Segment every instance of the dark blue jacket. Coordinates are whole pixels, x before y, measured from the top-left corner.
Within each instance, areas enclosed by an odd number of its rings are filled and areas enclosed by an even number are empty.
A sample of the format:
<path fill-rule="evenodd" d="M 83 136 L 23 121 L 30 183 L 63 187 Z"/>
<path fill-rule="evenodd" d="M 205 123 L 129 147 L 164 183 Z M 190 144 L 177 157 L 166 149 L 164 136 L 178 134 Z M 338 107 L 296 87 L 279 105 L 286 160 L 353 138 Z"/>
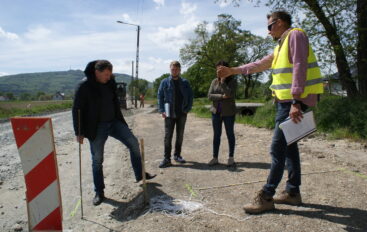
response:
<path fill-rule="evenodd" d="M 169 76 L 161 81 L 158 91 L 158 109 L 160 113 L 161 113 L 165 112 L 164 105 L 166 103 L 170 103 L 170 105 L 174 106 L 174 96 L 175 86 L 172 79 L 172 76 Z M 191 110 L 193 102 L 193 93 L 191 87 L 189 83 L 186 79 L 179 77 L 180 85 L 180 90 L 183 97 L 182 102 L 182 112 L 187 113 Z"/>

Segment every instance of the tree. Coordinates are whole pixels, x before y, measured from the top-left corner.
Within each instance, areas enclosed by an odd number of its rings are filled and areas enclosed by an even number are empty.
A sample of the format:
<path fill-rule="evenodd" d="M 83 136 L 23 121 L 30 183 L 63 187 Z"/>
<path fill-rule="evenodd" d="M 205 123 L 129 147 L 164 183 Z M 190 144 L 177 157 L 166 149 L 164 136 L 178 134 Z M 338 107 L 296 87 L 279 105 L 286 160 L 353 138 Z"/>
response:
<path fill-rule="evenodd" d="M 30 93 L 22 93 L 20 96 L 20 100 L 27 101 L 28 100 L 32 100 L 32 97 Z"/>
<path fill-rule="evenodd" d="M 147 80 L 141 79 L 137 79 L 139 80 L 134 79 L 130 84 L 128 88 L 130 93 L 132 97 L 134 94 L 132 94 L 135 87 L 135 97 L 137 98 L 141 95 L 139 94 L 143 94 L 145 95 L 149 87 L 149 84 Z"/>
<path fill-rule="evenodd" d="M 164 74 L 154 80 L 153 84 L 153 88 L 154 96 L 157 96 L 157 94 L 161 81 L 166 78 L 170 76 L 170 75 L 171 74 L 167 73 L 165 74 Z"/>
<path fill-rule="evenodd" d="M 36 95 L 36 99 L 39 100 L 44 100 L 45 98 L 43 97 L 47 94 L 46 93 L 42 91 L 38 91 Z"/>
<path fill-rule="evenodd" d="M 247 31 L 240 28 L 241 22 L 235 19 L 231 15 L 221 14 L 216 22 L 214 22 L 214 30 L 210 33 L 207 28 L 208 24 L 207 22 L 200 23 L 195 30 L 195 37 L 188 42 L 180 51 L 180 57 L 184 64 L 193 65 L 183 75 L 190 80 L 196 97 L 206 96 L 211 80 L 216 77 L 216 63 L 220 60 L 224 60 L 228 62 L 230 66 L 237 66 L 241 64 L 251 62 L 267 54 L 272 46 L 271 40 L 256 36 Z M 262 74 L 257 74 L 249 76 L 241 75 L 245 79 L 246 87 L 246 92 L 245 97 L 248 98 L 254 87 L 254 83 L 259 80 Z"/>
<path fill-rule="evenodd" d="M 267 5 L 276 8 L 283 8 L 288 10 L 291 14 L 296 16 L 296 21 L 298 21 L 301 27 L 306 30 L 313 44 L 317 48 L 315 52 L 319 59 L 326 64 L 335 64 L 338 71 L 341 84 L 346 91 L 349 97 L 363 96 L 367 97 L 367 4 L 367 0 L 299 0 L 295 1 L 291 0 L 263 0 Z M 356 67 L 358 74 L 356 78 L 352 77 L 351 69 Z M 242 0 L 231 0 L 235 6 L 239 6 Z M 258 4 L 262 0 L 256 0 Z"/>
<path fill-rule="evenodd" d="M 215 70 L 212 69 L 214 68 L 202 66 L 197 63 L 195 63 L 185 72 L 181 75 L 189 81 L 194 94 L 194 97 L 206 97 L 211 83 L 211 79 L 215 78 Z"/>
<path fill-rule="evenodd" d="M 5 94 L 6 96 L 9 100 L 15 100 L 15 97 L 13 93 L 8 92 L 8 93 Z"/>

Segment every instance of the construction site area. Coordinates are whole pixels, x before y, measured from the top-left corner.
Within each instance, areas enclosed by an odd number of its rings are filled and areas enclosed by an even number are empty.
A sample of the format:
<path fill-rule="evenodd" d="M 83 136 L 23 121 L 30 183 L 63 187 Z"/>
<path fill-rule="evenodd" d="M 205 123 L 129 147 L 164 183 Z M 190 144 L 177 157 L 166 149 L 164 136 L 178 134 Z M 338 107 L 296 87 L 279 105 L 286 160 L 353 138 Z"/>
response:
<path fill-rule="evenodd" d="M 182 155 L 187 162 L 183 164 L 173 162 L 173 166 L 163 169 L 158 168 L 159 163 L 163 158 L 164 121 L 153 106 L 139 109 L 123 110 L 126 121 L 137 137 L 144 140 L 145 167 L 148 172 L 157 176 L 147 182 L 147 200 L 150 204 L 145 204 L 142 183 L 136 183 L 127 148 L 115 139 L 109 137 L 105 147 L 104 168 L 106 200 L 100 206 L 93 206 L 92 201 L 94 195 L 89 144 L 86 140 L 81 148 L 82 163 L 83 218 L 81 218 L 80 202 L 78 145 L 75 139 L 70 111 L 51 114 L 53 129 L 62 201 L 63 231 L 96 231 L 100 232 L 121 231 L 185 231 L 220 232 L 260 231 L 318 232 L 325 231 L 340 232 L 345 231 L 352 232 L 367 232 L 367 145 L 346 140 L 331 140 L 319 133 L 315 133 L 300 141 L 299 146 L 301 159 L 302 177 L 301 191 L 303 202 L 302 206 L 275 205 L 275 210 L 257 215 L 246 214 L 243 209 L 244 205 L 251 202 L 266 181 L 269 171 L 271 160 L 269 153 L 272 131 L 239 124 L 235 124 L 236 147 L 234 156 L 237 167 L 227 167 L 228 147 L 226 135 L 222 135 L 219 158 L 221 164 L 210 168 L 207 164 L 212 157 L 212 141 L 213 131 L 210 119 L 199 118 L 192 114 L 188 115 L 185 131 Z M 2 122 L 0 128 L 0 231 L 28 231 L 28 224 L 24 178 L 23 171 L 10 122 Z M 283 179 L 277 190 L 279 194 L 284 188 L 287 175 L 286 170 Z"/>

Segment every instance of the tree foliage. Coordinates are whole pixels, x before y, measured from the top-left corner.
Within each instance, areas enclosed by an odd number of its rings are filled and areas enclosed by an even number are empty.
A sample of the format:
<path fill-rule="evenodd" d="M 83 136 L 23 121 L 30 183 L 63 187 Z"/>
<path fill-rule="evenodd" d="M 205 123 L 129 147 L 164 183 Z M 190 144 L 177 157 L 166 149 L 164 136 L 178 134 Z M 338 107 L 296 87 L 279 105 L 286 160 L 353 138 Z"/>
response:
<path fill-rule="evenodd" d="M 290 12 L 294 17 L 297 24 L 306 30 L 314 46 L 315 52 L 319 59 L 324 64 L 324 68 L 328 68 L 329 72 L 336 66 L 342 86 L 347 92 L 348 96 L 353 97 L 359 95 L 367 97 L 367 0 L 262 0 L 248 0 L 257 4 L 262 2 L 274 9 L 283 8 Z M 239 6 L 242 0 L 231 0 L 235 6 Z M 357 68 L 357 77 L 352 76 L 352 69 Z"/>
<path fill-rule="evenodd" d="M 230 15 L 226 14 L 221 14 L 213 25 L 214 27 L 213 32 L 208 29 L 210 23 L 206 22 L 199 24 L 195 30 L 195 35 L 180 51 L 180 57 L 184 64 L 192 66 L 182 75 L 190 81 L 196 98 L 206 96 L 208 89 L 213 78 L 216 78 L 216 72 L 215 65 L 220 60 L 224 60 L 228 62 L 230 66 L 237 66 L 241 64 L 251 62 L 256 60 L 267 54 L 272 46 L 271 40 L 256 36 L 245 30 L 241 29 L 241 22 L 237 20 Z M 245 98 L 249 97 L 251 90 L 255 86 L 254 83 L 258 81 L 262 74 L 249 76 L 242 76 L 246 82 Z"/>
<path fill-rule="evenodd" d="M 136 98 L 140 96 L 140 94 L 146 95 L 146 93 L 149 87 L 149 84 L 147 80 L 143 79 L 134 79 L 129 85 L 128 87 L 130 95 L 131 96 L 135 96 Z"/>
<path fill-rule="evenodd" d="M 157 96 L 157 94 L 161 81 L 166 78 L 170 76 L 170 75 L 171 74 L 167 73 L 162 75 L 161 76 L 154 80 L 153 84 L 153 88 L 154 96 Z"/>

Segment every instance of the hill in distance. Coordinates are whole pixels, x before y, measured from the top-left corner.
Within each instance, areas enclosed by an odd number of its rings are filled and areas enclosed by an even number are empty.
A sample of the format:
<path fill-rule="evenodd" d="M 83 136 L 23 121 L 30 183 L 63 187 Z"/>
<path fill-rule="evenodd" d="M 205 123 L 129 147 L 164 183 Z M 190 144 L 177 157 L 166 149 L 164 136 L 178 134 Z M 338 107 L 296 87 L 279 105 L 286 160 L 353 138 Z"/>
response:
<path fill-rule="evenodd" d="M 44 92 L 47 94 L 53 94 L 57 92 L 61 92 L 67 94 L 65 95 L 73 94 L 77 85 L 85 76 L 82 70 L 70 70 L 68 71 L 42 72 L 40 73 L 28 73 L 12 75 L 2 76 L 0 78 L 0 93 L 12 93 L 19 96 L 23 93 L 27 93 L 34 94 L 38 92 Z M 117 82 L 124 82 L 128 84 L 131 82 L 131 76 L 126 74 L 114 73 Z"/>

